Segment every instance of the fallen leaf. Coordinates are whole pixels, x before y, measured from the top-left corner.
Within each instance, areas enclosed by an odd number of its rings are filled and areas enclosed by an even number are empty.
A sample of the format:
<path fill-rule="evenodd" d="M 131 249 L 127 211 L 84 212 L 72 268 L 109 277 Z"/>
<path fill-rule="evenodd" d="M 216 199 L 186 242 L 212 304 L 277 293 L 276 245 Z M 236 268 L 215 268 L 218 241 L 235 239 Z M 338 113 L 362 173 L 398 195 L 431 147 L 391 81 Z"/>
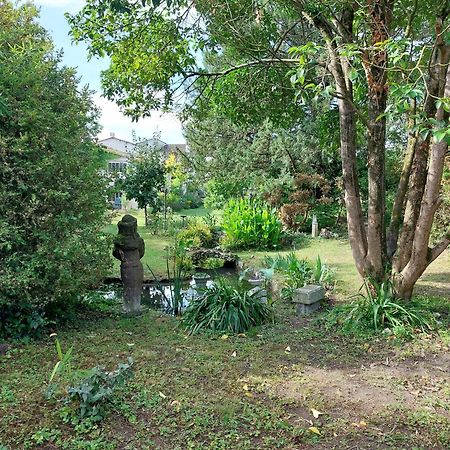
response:
<path fill-rule="evenodd" d="M 174 406 L 178 407 L 182 405 L 181 404 L 178 400 L 173 400 L 170 405 L 176 407 Z"/>
<path fill-rule="evenodd" d="M 358 423 L 354 422 L 350 425 L 360 428 L 362 428 L 367 426 L 367 423 L 365 421 L 362 420 Z"/>
<path fill-rule="evenodd" d="M 285 352 L 290 352 L 291 350 L 290 346 L 288 346 L 285 348 Z"/>
<path fill-rule="evenodd" d="M 221 339 L 224 340 L 228 339 L 229 336 L 226 334 L 225 334 L 221 336 Z"/>
<path fill-rule="evenodd" d="M 243 385 L 243 390 L 248 391 L 249 391 L 249 386 L 246 384 Z"/>
<path fill-rule="evenodd" d="M 234 351 L 231 355 L 232 357 L 236 357 L 237 355 L 236 351 Z"/>
<path fill-rule="evenodd" d="M 159 392 L 159 396 L 164 399 L 168 398 L 167 397 L 166 395 L 161 392 Z"/>
<path fill-rule="evenodd" d="M 318 428 L 314 426 L 312 426 L 308 428 L 308 430 L 315 434 L 320 435 L 321 435 L 321 434 Z"/>
<path fill-rule="evenodd" d="M 239 337 L 243 337 L 242 338 L 246 337 L 246 334 L 244 333 L 240 333 L 236 335 Z"/>
<path fill-rule="evenodd" d="M 244 395 L 248 397 L 253 397 L 253 394 L 249 392 L 245 392 L 245 394 Z"/>
<path fill-rule="evenodd" d="M 323 413 L 313 408 L 311 408 L 311 412 L 312 412 L 314 418 L 317 419 L 318 419 L 320 415 L 323 415 Z"/>

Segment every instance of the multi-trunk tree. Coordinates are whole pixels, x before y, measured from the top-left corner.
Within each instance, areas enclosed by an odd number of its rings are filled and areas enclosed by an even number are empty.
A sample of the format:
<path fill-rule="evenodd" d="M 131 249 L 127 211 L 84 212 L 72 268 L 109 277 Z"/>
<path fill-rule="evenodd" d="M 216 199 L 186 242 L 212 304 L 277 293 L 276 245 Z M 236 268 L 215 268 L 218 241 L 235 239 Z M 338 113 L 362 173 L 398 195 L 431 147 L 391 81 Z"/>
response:
<path fill-rule="evenodd" d="M 450 80 L 449 70 L 450 44 L 449 22 L 450 6 L 447 0 L 368 0 L 361 2 L 341 0 L 312 1 L 308 0 L 289 0 L 270 2 L 254 0 L 139 1 L 113 0 L 90 0 L 81 12 L 71 19 L 74 39 L 88 41 L 92 55 L 110 55 L 112 65 L 103 75 L 104 92 L 136 117 L 149 114 L 152 108 L 174 105 L 181 91 L 190 99 L 200 97 L 214 90 L 219 82 L 244 70 L 267 70 L 274 67 L 283 68 L 305 104 L 317 97 L 324 97 L 339 108 L 340 150 L 349 236 L 356 266 L 360 274 L 379 282 L 392 275 L 398 296 L 410 298 L 415 284 L 424 271 L 450 244 L 450 230 L 444 228 L 436 240 L 431 239 L 434 218 L 442 203 L 441 183 L 449 140 Z M 386 192 L 386 156 L 391 144 L 387 137 L 392 128 L 403 134 L 405 146 L 403 167 L 392 210 L 387 215 Z M 367 198 L 362 198 L 357 163 L 362 154 L 367 158 Z M 216 53 L 220 56 L 220 67 L 210 63 Z M 358 142 L 358 130 L 363 130 L 365 138 Z M 367 214 L 362 204 L 367 202 Z"/>

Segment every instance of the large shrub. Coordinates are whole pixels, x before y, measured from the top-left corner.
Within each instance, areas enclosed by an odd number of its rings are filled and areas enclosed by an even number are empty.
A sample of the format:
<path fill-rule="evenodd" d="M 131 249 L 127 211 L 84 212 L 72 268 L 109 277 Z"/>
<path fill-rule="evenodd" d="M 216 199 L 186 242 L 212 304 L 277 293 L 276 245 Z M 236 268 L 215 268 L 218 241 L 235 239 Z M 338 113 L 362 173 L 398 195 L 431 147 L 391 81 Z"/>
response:
<path fill-rule="evenodd" d="M 280 243 L 282 232 L 282 225 L 276 211 L 264 203 L 256 200 L 245 198 L 239 199 L 231 199 L 227 204 L 223 213 L 223 228 L 225 232 L 224 244 L 230 248 L 276 248 Z"/>
<path fill-rule="evenodd" d="M 178 234 L 178 239 L 185 242 L 191 248 L 210 248 L 214 247 L 217 243 L 214 236 L 212 228 L 205 224 L 201 222 L 197 221 L 191 221 L 185 229 L 181 230 Z"/>
<path fill-rule="evenodd" d="M 97 111 L 93 109 L 89 91 L 80 88 L 73 69 L 60 66 L 60 58 L 53 51 L 52 44 L 44 30 L 36 22 L 36 9 L 29 5 L 13 7 L 12 3 L 3 1 L 0 6 L 0 165 L 0 335 L 20 335 L 44 323 L 43 315 L 58 306 L 63 310 L 87 288 L 96 283 L 106 272 L 109 261 L 109 242 L 101 232 L 107 217 L 105 184 L 98 171 L 101 165 L 100 150 L 92 142 L 98 130 L 96 122 Z"/>
<path fill-rule="evenodd" d="M 273 316 L 272 307 L 268 304 L 263 302 L 241 285 L 236 285 L 230 284 L 226 279 L 218 279 L 212 287 L 208 289 L 201 295 L 193 299 L 182 317 L 183 324 L 190 333 L 196 333 L 202 331 L 242 333 L 252 327 L 266 323 L 272 320 Z"/>

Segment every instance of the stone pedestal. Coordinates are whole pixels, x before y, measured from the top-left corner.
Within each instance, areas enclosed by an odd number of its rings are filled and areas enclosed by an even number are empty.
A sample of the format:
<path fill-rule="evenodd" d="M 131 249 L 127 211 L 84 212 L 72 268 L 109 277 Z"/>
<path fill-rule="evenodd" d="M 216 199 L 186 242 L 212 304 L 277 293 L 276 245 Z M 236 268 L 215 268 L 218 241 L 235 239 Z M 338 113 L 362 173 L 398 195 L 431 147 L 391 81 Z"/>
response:
<path fill-rule="evenodd" d="M 312 227 L 311 234 L 314 238 L 319 236 L 319 227 L 317 219 L 317 218 L 314 214 L 312 221 Z"/>
<path fill-rule="evenodd" d="M 292 300 L 296 305 L 296 310 L 298 315 L 302 315 L 309 314 L 319 309 L 320 305 L 320 301 L 325 298 L 325 291 L 322 286 L 314 285 L 307 285 L 303 287 L 296 289 Z"/>

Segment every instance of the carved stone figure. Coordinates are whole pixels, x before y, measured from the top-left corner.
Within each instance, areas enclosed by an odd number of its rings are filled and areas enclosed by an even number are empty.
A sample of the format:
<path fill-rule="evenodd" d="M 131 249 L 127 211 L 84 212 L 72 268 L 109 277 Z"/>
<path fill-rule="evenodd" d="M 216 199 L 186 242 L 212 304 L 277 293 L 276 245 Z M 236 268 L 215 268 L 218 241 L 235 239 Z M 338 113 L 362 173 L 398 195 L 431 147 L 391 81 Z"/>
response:
<path fill-rule="evenodd" d="M 145 245 L 143 240 L 137 232 L 137 218 L 127 214 L 118 223 L 118 235 L 116 239 L 113 252 L 113 256 L 121 261 L 121 277 L 124 291 L 123 296 L 125 312 L 131 314 L 139 313 L 141 308 L 141 297 L 143 281 L 143 267 L 140 260 L 143 256 L 145 251 Z"/>

